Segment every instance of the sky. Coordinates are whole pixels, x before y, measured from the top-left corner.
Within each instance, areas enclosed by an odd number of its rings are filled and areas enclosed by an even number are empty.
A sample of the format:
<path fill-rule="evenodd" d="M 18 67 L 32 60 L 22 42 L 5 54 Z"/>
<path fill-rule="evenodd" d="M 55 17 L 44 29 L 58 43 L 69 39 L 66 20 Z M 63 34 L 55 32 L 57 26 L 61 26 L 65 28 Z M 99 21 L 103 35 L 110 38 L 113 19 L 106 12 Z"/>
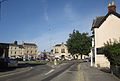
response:
<path fill-rule="evenodd" d="M 38 45 L 40 51 L 46 50 L 48 51 L 56 44 L 62 43 L 63 42 L 65 43 L 69 37 L 69 34 L 72 33 L 73 29 L 78 30 L 82 33 L 83 32 L 89 32 L 87 33 L 91 34 L 91 28 L 93 20 L 97 16 L 99 16 L 106 15 L 108 10 L 107 9 L 108 3 L 113 1 L 111 0 L 8 0 L 3 3 L 2 2 L 0 25 L 0 42 L 6 43 L 10 43 L 15 41 L 15 40 L 19 42 L 20 43 L 24 42 L 35 43 Z M 119 14 L 120 10 L 120 0 L 115 0 L 115 2 L 117 7 L 117 11 Z"/>

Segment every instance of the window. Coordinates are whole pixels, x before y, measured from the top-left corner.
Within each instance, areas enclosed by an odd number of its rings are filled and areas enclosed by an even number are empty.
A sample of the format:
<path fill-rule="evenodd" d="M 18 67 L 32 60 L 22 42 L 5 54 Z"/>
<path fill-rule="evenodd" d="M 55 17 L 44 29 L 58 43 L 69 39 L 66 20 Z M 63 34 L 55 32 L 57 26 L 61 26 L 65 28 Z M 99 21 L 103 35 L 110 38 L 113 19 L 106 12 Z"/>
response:
<path fill-rule="evenodd" d="M 55 53 L 59 53 L 57 48 L 56 50 L 55 48 Z"/>
<path fill-rule="evenodd" d="M 61 53 L 65 53 L 65 49 L 61 49 Z"/>
<path fill-rule="evenodd" d="M 105 54 L 103 52 L 103 48 L 96 48 L 97 52 L 97 54 L 101 55 Z"/>
<path fill-rule="evenodd" d="M 37 50 L 35 50 L 35 53 L 37 53 Z"/>
<path fill-rule="evenodd" d="M 16 50 L 15 53 L 16 55 Z"/>

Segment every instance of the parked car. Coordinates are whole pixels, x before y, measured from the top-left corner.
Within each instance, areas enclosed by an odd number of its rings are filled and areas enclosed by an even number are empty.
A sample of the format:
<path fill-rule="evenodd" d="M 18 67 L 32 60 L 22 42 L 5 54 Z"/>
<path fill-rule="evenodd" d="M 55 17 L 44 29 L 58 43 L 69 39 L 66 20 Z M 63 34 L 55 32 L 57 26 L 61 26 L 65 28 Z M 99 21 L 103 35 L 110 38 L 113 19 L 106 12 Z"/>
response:
<path fill-rule="evenodd" d="M 5 67 L 17 67 L 18 65 L 18 61 L 16 59 L 4 58 L 0 58 L 0 67 L 4 68 Z"/>
<path fill-rule="evenodd" d="M 92 60 L 90 58 L 86 58 L 82 61 L 86 62 L 90 62 Z"/>

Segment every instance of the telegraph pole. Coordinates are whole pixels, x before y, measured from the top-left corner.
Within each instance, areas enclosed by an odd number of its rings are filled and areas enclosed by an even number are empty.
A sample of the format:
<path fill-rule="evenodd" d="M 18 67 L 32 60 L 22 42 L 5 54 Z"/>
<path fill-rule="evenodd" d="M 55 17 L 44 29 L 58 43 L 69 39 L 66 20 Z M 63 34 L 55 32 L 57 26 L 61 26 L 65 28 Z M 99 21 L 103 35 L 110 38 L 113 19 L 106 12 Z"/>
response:
<path fill-rule="evenodd" d="M 2 9 L 2 3 L 3 3 L 7 0 L 0 0 L 0 21 L 1 21 Z"/>

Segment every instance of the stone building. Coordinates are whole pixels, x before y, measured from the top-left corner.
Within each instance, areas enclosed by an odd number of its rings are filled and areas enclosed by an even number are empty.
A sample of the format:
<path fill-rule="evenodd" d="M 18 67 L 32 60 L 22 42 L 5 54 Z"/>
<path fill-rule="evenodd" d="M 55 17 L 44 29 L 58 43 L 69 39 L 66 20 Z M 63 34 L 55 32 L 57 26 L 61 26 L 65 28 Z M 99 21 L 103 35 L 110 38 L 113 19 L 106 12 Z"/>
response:
<path fill-rule="evenodd" d="M 7 57 L 11 58 L 16 59 L 16 58 L 26 60 L 35 60 L 37 58 L 38 52 L 38 48 L 36 44 L 34 43 L 24 43 L 20 45 L 16 42 L 18 41 L 13 42 L 15 43 L 0 43 L 0 49 L 1 53 L 0 57 L 3 58 L 7 58 Z"/>
<path fill-rule="evenodd" d="M 61 43 L 63 44 L 56 44 L 53 48 L 53 53 L 55 56 L 55 58 L 60 58 L 61 60 L 61 57 L 65 57 L 63 58 L 68 59 L 70 54 L 68 51 L 68 49 L 66 45 L 67 44 Z"/>
<path fill-rule="evenodd" d="M 22 45 L 24 48 L 24 59 L 31 60 L 29 59 L 33 60 L 37 58 L 38 52 L 38 48 L 36 44 L 32 43 L 23 43 Z"/>
<path fill-rule="evenodd" d="M 22 45 L 18 45 L 16 40 L 14 43 L 9 43 L 9 50 L 8 54 L 10 58 L 21 58 L 22 59 L 24 55 L 24 47 Z"/>

